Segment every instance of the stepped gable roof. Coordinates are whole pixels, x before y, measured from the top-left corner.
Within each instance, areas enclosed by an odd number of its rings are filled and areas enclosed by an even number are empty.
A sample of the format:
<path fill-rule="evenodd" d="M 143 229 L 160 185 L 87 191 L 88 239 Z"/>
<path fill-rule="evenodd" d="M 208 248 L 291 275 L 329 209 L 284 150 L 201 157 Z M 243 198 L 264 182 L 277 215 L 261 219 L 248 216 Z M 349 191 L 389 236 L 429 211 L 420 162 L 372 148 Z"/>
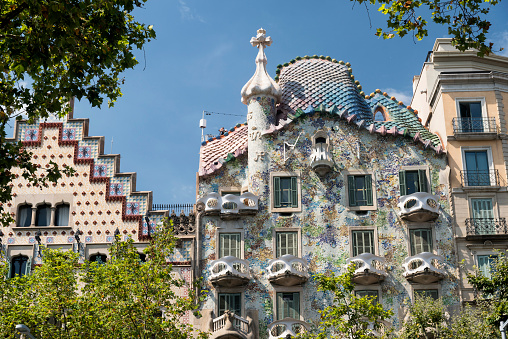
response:
<path fill-rule="evenodd" d="M 297 109 L 305 110 L 311 107 L 316 107 L 323 103 L 329 107 L 334 106 L 346 109 L 364 120 L 373 120 L 372 111 L 364 99 L 359 93 L 357 86 L 352 78 L 347 65 L 342 64 L 319 58 L 313 59 L 300 58 L 289 64 L 285 64 L 278 74 L 278 79 L 279 85 L 282 91 L 282 99 L 279 108 L 285 113 L 294 114 Z"/>
<path fill-rule="evenodd" d="M 247 123 L 237 125 L 222 135 L 208 139 L 209 140 L 203 142 L 200 151 L 200 156 L 199 175 L 204 176 L 212 173 L 222 167 L 223 163 L 230 161 L 243 154 L 247 151 L 248 139 L 247 137 L 248 129 Z"/>

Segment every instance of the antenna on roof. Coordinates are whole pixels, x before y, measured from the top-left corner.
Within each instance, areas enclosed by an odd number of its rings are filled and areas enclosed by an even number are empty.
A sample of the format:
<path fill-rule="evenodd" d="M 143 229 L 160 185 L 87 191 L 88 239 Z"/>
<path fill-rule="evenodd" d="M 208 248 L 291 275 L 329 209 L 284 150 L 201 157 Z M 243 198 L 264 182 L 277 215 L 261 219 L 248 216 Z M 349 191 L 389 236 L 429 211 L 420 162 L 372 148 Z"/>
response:
<path fill-rule="evenodd" d="M 204 130 L 206 127 L 206 119 L 204 119 L 205 114 L 205 110 L 204 112 L 203 110 L 202 119 L 200 119 L 200 127 L 202 131 L 201 140 L 202 143 L 204 140 Z"/>

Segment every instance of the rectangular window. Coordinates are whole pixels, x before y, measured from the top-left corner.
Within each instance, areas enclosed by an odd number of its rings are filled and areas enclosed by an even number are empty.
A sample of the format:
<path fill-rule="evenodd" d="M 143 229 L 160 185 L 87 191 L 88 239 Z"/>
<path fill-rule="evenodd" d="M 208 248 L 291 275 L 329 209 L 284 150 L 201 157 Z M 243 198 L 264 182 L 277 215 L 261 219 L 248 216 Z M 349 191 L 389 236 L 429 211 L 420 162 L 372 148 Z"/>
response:
<path fill-rule="evenodd" d="M 482 274 L 484 276 L 490 279 L 491 278 L 491 274 L 493 271 L 493 265 L 495 261 L 498 257 L 497 255 L 478 255 L 477 258 L 478 264 L 478 268 Z"/>
<path fill-rule="evenodd" d="M 233 256 L 237 258 L 241 258 L 241 233 L 219 233 L 219 258 L 229 256 Z"/>
<path fill-rule="evenodd" d="M 418 192 L 428 192 L 426 170 L 408 170 L 406 171 L 400 171 L 399 174 L 400 191 L 402 196 L 412 194 Z"/>
<path fill-rule="evenodd" d="M 353 256 L 359 255 L 363 253 L 370 253 L 374 254 L 374 231 L 370 230 L 366 231 L 352 231 L 353 245 Z"/>
<path fill-rule="evenodd" d="M 373 206 L 372 180 L 372 176 L 368 174 L 366 175 L 348 175 L 349 204 L 351 206 Z"/>
<path fill-rule="evenodd" d="M 274 197 L 274 208 L 282 208 L 287 207 L 294 208 L 298 208 L 298 184 L 296 175 L 291 177 L 273 177 Z"/>
<path fill-rule="evenodd" d="M 374 290 L 358 290 L 354 293 L 359 297 L 371 297 L 371 299 L 375 304 L 379 303 L 379 296 L 378 291 Z"/>
<path fill-rule="evenodd" d="M 276 300 L 277 320 L 281 320 L 287 318 L 300 319 L 300 292 L 278 292 L 276 295 Z"/>
<path fill-rule="evenodd" d="M 276 254 L 278 258 L 286 254 L 290 254 L 298 257 L 298 232 L 276 232 Z"/>
<path fill-rule="evenodd" d="M 487 150 L 479 150 L 477 151 L 465 151 L 464 153 L 466 169 L 465 178 L 466 181 L 465 186 L 490 186 L 491 182 Z M 495 181 L 493 179 L 493 184 Z"/>
<path fill-rule="evenodd" d="M 241 293 L 223 293 L 219 294 L 219 316 L 221 316 L 227 310 L 228 310 L 235 313 L 236 315 L 241 316 Z"/>
<path fill-rule="evenodd" d="M 432 231 L 429 229 L 414 229 L 410 231 L 410 235 L 411 255 L 413 256 L 423 252 L 433 252 L 432 239 Z"/>
<path fill-rule="evenodd" d="M 476 234 L 482 235 L 495 234 L 496 232 L 496 228 L 493 208 L 492 199 L 471 199 L 471 208 L 472 224 L 474 227 Z"/>
<path fill-rule="evenodd" d="M 459 104 L 459 113 L 461 120 L 460 119 L 461 124 L 462 132 L 482 132 L 484 131 L 482 119 L 482 105 L 480 101 L 462 102 L 462 100 Z"/>
<path fill-rule="evenodd" d="M 429 297 L 435 300 L 439 298 L 438 291 L 437 289 L 420 289 L 418 290 L 414 290 L 415 297 L 416 296 L 424 297 L 428 298 Z"/>

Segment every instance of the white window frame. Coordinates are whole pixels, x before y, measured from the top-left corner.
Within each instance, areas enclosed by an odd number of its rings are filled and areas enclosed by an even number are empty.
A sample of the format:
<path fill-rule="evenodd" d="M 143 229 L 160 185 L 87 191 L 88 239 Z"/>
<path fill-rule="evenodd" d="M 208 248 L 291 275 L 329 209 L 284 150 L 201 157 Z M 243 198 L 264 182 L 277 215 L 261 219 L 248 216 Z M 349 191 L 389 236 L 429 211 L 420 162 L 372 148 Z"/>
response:
<path fill-rule="evenodd" d="M 221 235 L 230 234 L 235 234 L 239 235 L 239 241 L 240 239 L 239 246 L 239 252 L 240 256 L 237 258 L 242 259 L 244 258 L 244 245 L 243 232 L 233 231 L 235 230 L 230 231 L 222 230 L 221 231 L 217 233 L 217 259 L 220 259 L 221 245 Z"/>
<path fill-rule="evenodd" d="M 498 208 L 497 195 L 492 193 L 482 194 L 484 195 L 480 194 L 476 193 L 478 194 L 471 194 L 467 196 L 468 208 L 468 213 L 470 218 L 473 218 L 473 215 L 472 210 L 473 206 L 472 199 L 490 199 L 492 200 L 492 204 L 493 214 L 495 219 L 499 219 L 499 213 Z"/>
<path fill-rule="evenodd" d="M 277 233 L 289 232 L 293 232 L 297 233 L 297 254 L 296 256 L 300 258 L 302 257 L 302 245 L 301 228 L 294 228 L 296 227 L 287 228 L 283 227 L 285 228 L 275 228 L 272 233 L 273 245 L 272 249 L 273 251 L 273 256 L 275 260 L 277 257 Z"/>
<path fill-rule="evenodd" d="M 410 285 L 411 291 L 410 299 L 411 297 L 411 302 L 415 302 L 415 291 L 420 290 L 437 290 L 438 292 L 438 298 L 442 296 L 442 291 L 441 284 L 439 283 L 436 283 L 432 284 L 414 284 Z"/>
<path fill-rule="evenodd" d="M 349 229 L 349 236 L 350 242 L 349 240 L 350 250 L 350 258 L 354 257 L 353 235 L 354 230 L 355 231 L 372 231 L 373 233 L 374 251 L 373 255 L 378 255 L 378 236 L 377 229 L 370 226 L 350 226 Z"/>
<path fill-rule="evenodd" d="M 417 224 L 408 224 L 407 250 L 408 256 L 412 256 L 411 251 L 411 241 L 410 232 L 408 231 L 419 229 L 428 229 L 431 231 L 432 241 L 432 249 L 433 249 L 432 253 L 436 253 L 437 244 L 436 237 L 436 231 L 435 227 L 433 227 L 432 223 L 419 223 Z"/>
<path fill-rule="evenodd" d="M 214 293 L 215 299 L 216 300 L 214 310 L 216 317 L 221 316 L 221 314 L 219 314 L 219 294 L 223 294 L 227 293 L 231 294 L 235 294 L 237 293 L 241 295 L 240 297 L 241 307 L 241 314 L 238 316 L 245 317 L 245 288 L 241 287 L 227 287 L 217 286 Z"/>
<path fill-rule="evenodd" d="M 301 178 L 300 171 L 296 171 L 294 172 L 271 172 L 270 175 L 269 190 L 270 188 L 270 206 L 271 212 L 285 213 L 302 212 L 302 205 Z M 275 205 L 275 198 L 274 200 L 275 188 L 273 182 L 275 177 L 285 178 L 290 177 L 296 177 L 297 185 L 297 195 L 298 207 L 284 207 L 276 208 Z"/>
<path fill-rule="evenodd" d="M 274 286 L 275 289 L 273 295 L 272 300 L 274 320 L 275 319 L 277 318 L 277 293 L 298 293 L 300 294 L 299 301 L 300 312 L 299 317 L 300 318 L 296 320 L 301 320 L 303 321 L 305 319 L 304 314 L 305 311 L 304 306 L 304 296 L 303 287 L 298 287 L 290 286 L 292 287 L 278 286 Z"/>
<path fill-rule="evenodd" d="M 461 117 L 460 114 L 460 103 L 463 102 L 475 102 L 480 101 L 481 103 L 482 114 L 482 118 L 486 118 L 488 117 L 488 113 L 487 108 L 485 97 L 461 97 L 459 98 L 455 98 L 456 110 L 456 115 L 459 119 Z"/>

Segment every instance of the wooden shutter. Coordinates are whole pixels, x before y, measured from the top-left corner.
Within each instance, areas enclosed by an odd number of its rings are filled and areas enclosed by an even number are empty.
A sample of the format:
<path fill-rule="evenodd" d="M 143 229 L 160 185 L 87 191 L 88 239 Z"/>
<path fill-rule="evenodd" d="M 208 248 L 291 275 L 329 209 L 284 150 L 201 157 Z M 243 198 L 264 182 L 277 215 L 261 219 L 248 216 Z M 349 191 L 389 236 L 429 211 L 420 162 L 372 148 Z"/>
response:
<path fill-rule="evenodd" d="M 298 207 L 298 192 L 297 177 L 291 177 L 291 207 L 296 208 Z"/>
<path fill-rule="evenodd" d="M 285 317 L 284 310 L 284 302 L 282 297 L 282 293 L 278 292 L 276 298 L 276 310 L 277 314 L 276 315 L 277 320 L 281 320 Z"/>
<path fill-rule="evenodd" d="M 372 179 L 371 175 L 365 175 L 365 185 L 367 205 L 369 206 L 373 206 L 373 200 L 372 183 Z"/>
<path fill-rule="evenodd" d="M 404 171 L 400 171 L 399 174 L 399 179 L 400 195 L 402 196 L 407 195 L 406 176 L 406 172 Z"/>
<path fill-rule="evenodd" d="M 28 258 L 28 259 L 26 263 L 25 274 L 26 275 L 30 275 L 31 273 L 31 269 L 33 257 L 31 256 L 29 257 Z"/>
<path fill-rule="evenodd" d="M 349 201 L 349 205 L 352 206 L 356 206 L 356 200 L 355 191 L 356 193 L 355 187 L 354 176 L 348 176 L 348 183 Z"/>
<path fill-rule="evenodd" d="M 292 317 L 294 319 L 299 319 L 300 311 L 300 307 L 299 292 L 295 292 L 294 294 L 293 292 L 293 298 L 292 302 L 290 306 L 290 317 Z"/>
<path fill-rule="evenodd" d="M 426 174 L 426 170 L 418 170 L 419 187 L 419 191 L 422 192 L 428 192 L 428 188 Z"/>
<path fill-rule="evenodd" d="M 280 177 L 274 177 L 274 183 L 273 181 L 274 187 L 273 197 L 274 199 L 274 207 L 276 208 L 280 208 L 281 206 L 281 194 L 280 181 Z"/>

